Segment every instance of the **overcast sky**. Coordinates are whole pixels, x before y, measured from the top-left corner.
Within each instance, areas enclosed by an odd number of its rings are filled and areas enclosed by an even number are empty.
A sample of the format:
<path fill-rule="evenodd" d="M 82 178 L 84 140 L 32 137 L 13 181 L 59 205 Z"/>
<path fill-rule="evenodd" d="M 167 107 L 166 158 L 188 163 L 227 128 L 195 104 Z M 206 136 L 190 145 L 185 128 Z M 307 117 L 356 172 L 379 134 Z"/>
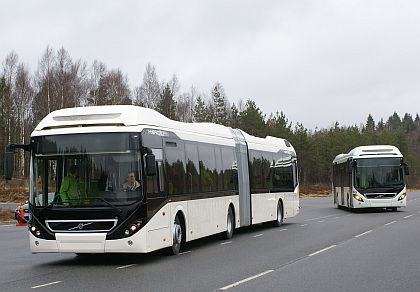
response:
<path fill-rule="evenodd" d="M 181 0 L 173 1 L 104 1 L 55 0 L 11 1 L 0 0 L 0 62 L 13 50 L 17 53 L 21 62 L 27 63 L 32 73 L 36 70 L 38 62 L 48 45 L 56 50 L 64 46 L 74 61 L 80 59 L 91 65 L 95 59 L 104 62 L 109 69 L 121 69 L 133 87 L 141 84 L 147 63 L 154 65 L 160 81 L 169 80 L 175 73 L 181 84 L 181 92 L 188 92 L 193 85 L 200 92 L 210 93 L 212 86 L 217 82 L 221 83 L 230 102 L 252 99 L 266 115 L 282 110 L 293 126 L 298 122 L 311 129 L 330 127 L 337 120 L 341 126 L 365 123 L 369 112 L 377 123 L 382 116 L 385 120 L 395 111 L 402 117 L 407 112 L 414 117 L 420 110 L 420 1 L 370 0 L 350 1 L 300 1 L 296 0 L 250 1 Z"/>

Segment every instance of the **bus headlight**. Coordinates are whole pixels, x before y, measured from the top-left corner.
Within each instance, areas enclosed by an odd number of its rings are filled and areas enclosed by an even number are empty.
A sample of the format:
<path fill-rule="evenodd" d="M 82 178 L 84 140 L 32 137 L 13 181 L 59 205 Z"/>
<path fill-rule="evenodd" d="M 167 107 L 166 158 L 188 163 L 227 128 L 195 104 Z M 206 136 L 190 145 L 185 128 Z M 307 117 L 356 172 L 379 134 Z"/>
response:
<path fill-rule="evenodd" d="M 126 229 L 124 233 L 126 237 L 127 236 L 128 236 L 134 233 L 139 230 L 142 224 L 142 220 L 137 220 L 137 221 L 130 225 L 128 229 Z"/>
<path fill-rule="evenodd" d="M 406 196 L 406 193 L 404 193 L 401 195 L 400 196 L 398 199 L 398 201 L 399 201 L 403 200 Z"/>
<path fill-rule="evenodd" d="M 364 199 L 363 201 L 362 197 L 357 194 L 353 194 L 354 199 L 355 199 L 360 202 L 364 202 Z"/>
<path fill-rule="evenodd" d="M 30 225 L 29 228 L 30 232 L 34 235 L 38 237 L 42 234 L 41 233 L 35 225 Z"/>

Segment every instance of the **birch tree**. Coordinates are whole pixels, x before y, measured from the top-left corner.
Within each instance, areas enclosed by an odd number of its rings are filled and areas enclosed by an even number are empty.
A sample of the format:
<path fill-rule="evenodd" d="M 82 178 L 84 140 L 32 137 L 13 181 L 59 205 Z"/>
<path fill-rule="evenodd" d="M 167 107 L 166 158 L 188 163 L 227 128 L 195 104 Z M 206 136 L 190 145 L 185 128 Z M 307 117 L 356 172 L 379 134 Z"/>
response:
<path fill-rule="evenodd" d="M 156 109 L 160 99 L 160 94 L 162 86 L 159 83 L 158 78 L 155 67 L 148 63 L 146 67 L 146 70 L 143 76 L 143 81 L 141 85 L 135 89 L 135 99 L 134 104 L 144 106 L 152 109 Z"/>

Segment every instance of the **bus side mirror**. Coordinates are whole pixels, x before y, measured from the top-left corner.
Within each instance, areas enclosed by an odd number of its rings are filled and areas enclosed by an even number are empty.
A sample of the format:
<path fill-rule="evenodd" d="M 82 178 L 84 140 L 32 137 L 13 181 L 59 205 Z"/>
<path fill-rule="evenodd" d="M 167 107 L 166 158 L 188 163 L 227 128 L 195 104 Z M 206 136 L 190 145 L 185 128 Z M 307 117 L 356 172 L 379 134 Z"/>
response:
<path fill-rule="evenodd" d="M 12 151 L 6 151 L 5 154 L 5 179 L 7 180 L 11 180 L 12 176 L 13 168 L 13 158 L 14 152 Z"/>
<path fill-rule="evenodd" d="M 409 167 L 405 162 L 404 164 L 404 171 L 406 175 L 409 175 Z"/>
<path fill-rule="evenodd" d="M 150 148 L 146 147 L 146 154 L 145 158 L 146 166 L 146 172 L 147 176 L 153 176 L 157 174 L 156 161 L 155 156 Z"/>

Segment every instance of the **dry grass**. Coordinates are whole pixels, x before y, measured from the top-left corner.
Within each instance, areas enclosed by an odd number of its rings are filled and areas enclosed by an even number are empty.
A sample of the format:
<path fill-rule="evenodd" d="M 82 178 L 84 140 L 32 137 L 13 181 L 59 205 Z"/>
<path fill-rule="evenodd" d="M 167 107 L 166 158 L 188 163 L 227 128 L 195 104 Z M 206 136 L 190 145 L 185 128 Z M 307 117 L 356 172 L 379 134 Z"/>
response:
<path fill-rule="evenodd" d="M 301 186 L 299 189 L 299 195 L 301 198 L 320 197 L 327 197 L 331 196 L 331 186 L 327 184 L 314 184 L 316 185 L 305 186 Z"/>
<path fill-rule="evenodd" d="M 10 181 L 4 181 L 3 179 L 3 182 L 0 186 L 0 202 L 23 203 L 27 201 L 29 197 L 29 193 L 28 180 L 24 180 L 14 179 Z"/>
<path fill-rule="evenodd" d="M 14 216 L 14 210 L 6 210 L 0 209 L 0 222 L 13 222 L 15 221 Z"/>

